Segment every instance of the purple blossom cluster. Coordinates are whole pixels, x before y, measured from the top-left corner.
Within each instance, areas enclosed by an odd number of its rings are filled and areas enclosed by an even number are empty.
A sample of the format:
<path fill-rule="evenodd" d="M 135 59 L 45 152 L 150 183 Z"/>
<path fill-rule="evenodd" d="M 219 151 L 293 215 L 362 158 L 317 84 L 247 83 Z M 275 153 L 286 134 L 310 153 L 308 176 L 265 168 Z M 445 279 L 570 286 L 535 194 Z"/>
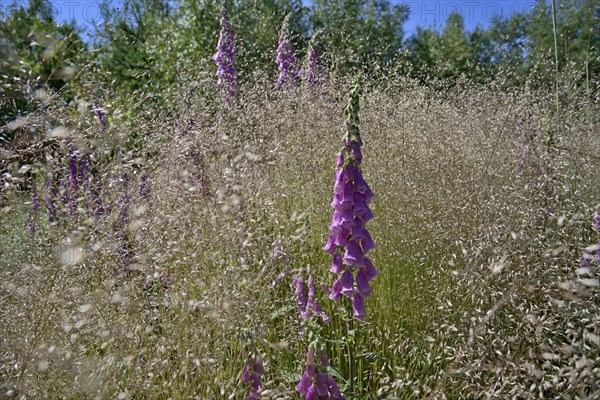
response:
<path fill-rule="evenodd" d="M 320 59 L 319 53 L 317 49 L 317 45 L 320 35 L 318 31 L 312 35 L 312 37 L 310 41 L 306 63 L 303 73 L 306 85 L 312 87 L 320 85 L 324 82 L 325 76 L 325 69 L 323 64 Z"/>
<path fill-rule="evenodd" d="M 306 85 L 310 86 L 314 86 L 321 82 L 322 69 L 322 65 L 320 63 L 317 51 L 312 45 L 309 50 L 307 64 L 305 72 Z"/>
<path fill-rule="evenodd" d="M 361 147 L 363 143 L 360 137 L 358 126 L 359 119 L 358 84 L 351 92 L 350 100 L 346 110 L 347 119 L 346 123 L 347 131 L 343 146 L 337 158 L 337 170 L 334 188 L 334 195 L 331 205 L 334 211 L 329 229 L 331 233 L 326 244 L 323 249 L 334 257 L 330 271 L 338 276 L 331 287 L 330 299 L 337 301 L 341 295 L 352 299 L 352 306 L 355 318 L 361 320 L 365 317 L 364 300 L 372 292 L 369 284 L 379 272 L 374 266 L 366 254 L 374 249 L 375 245 L 365 225 L 374 216 L 369 207 L 374 195 L 363 177 L 361 164 L 362 160 Z"/>
<path fill-rule="evenodd" d="M 309 319 L 313 315 L 319 317 L 321 317 L 324 323 L 328 323 L 330 319 L 328 315 L 324 313 L 320 304 L 315 299 L 316 290 L 314 278 L 309 267 L 308 272 L 308 281 L 306 287 L 301 275 L 299 274 L 295 277 L 293 283 L 295 290 L 296 303 L 302 320 L 305 321 Z M 304 289 L 308 286 L 308 292 Z"/>
<path fill-rule="evenodd" d="M 276 83 L 276 87 L 281 87 L 285 85 L 290 86 L 296 83 L 299 71 L 296 65 L 296 59 L 294 46 L 290 38 L 289 31 L 289 26 L 290 16 L 288 15 L 284 20 L 280 33 L 277 51 L 276 62 L 278 66 L 279 74 Z"/>
<path fill-rule="evenodd" d="M 256 359 L 248 361 L 248 364 L 243 367 L 241 380 L 245 383 L 249 383 L 250 387 L 248 397 L 245 399 L 250 400 L 257 400 L 261 397 L 259 392 L 261 385 L 261 381 L 260 376 L 264 374 L 264 368 L 260 360 Z"/>
<path fill-rule="evenodd" d="M 307 362 L 306 369 L 303 373 L 300 382 L 296 385 L 296 390 L 299 394 L 303 395 L 306 400 L 341 400 L 345 399 L 334 379 L 327 373 L 328 361 L 326 353 L 322 351 L 310 349 L 307 355 Z"/>
<path fill-rule="evenodd" d="M 222 10 L 222 16 L 220 21 L 221 29 L 220 35 L 217 46 L 217 53 L 212 57 L 217 65 L 217 86 L 222 89 L 222 95 L 226 103 L 231 105 L 236 97 L 237 89 L 237 80 L 234 65 L 235 55 L 233 30 L 224 7 Z"/>
<path fill-rule="evenodd" d="M 597 232 L 600 233 L 600 214 L 596 209 L 593 215 L 592 229 Z"/>
<path fill-rule="evenodd" d="M 81 153 L 75 146 L 71 145 L 67 158 L 68 172 L 59 179 L 57 187 L 53 178 L 48 178 L 45 184 L 44 203 L 46 208 L 48 220 L 51 224 L 56 223 L 60 216 L 61 209 L 65 210 L 72 218 L 76 219 L 78 212 L 78 206 L 84 193 L 88 192 L 91 186 L 92 170 L 91 164 L 88 155 Z M 60 200 L 61 206 L 57 200 Z"/>

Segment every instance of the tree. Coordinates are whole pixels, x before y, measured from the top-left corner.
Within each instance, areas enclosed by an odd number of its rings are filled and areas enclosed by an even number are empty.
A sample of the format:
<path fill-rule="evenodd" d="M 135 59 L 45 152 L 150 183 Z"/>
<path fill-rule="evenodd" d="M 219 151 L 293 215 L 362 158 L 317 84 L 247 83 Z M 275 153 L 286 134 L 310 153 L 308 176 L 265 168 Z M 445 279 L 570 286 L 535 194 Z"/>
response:
<path fill-rule="evenodd" d="M 404 5 L 392 5 L 389 0 L 314 0 L 309 19 L 311 31 L 321 31 L 321 39 L 326 50 L 330 63 L 338 70 L 346 71 L 357 66 L 367 68 L 373 64 L 388 65 L 401 50 L 404 32 L 403 26 L 408 17 L 408 8 Z"/>
<path fill-rule="evenodd" d="M 35 90 L 42 89 L 59 94 L 66 100 L 73 98 L 74 92 L 67 84 L 75 74 L 78 68 L 84 64 L 87 58 L 86 48 L 73 24 L 56 24 L 49 0 L 31 0 L 27 6 L 15 2 L 8 9 L 8 13 L 0 18 L 0 74 L 2 81 L 3 98 L 0 103 L 0 126 L 22 114 L 26 113 L 33 108 Z"/>

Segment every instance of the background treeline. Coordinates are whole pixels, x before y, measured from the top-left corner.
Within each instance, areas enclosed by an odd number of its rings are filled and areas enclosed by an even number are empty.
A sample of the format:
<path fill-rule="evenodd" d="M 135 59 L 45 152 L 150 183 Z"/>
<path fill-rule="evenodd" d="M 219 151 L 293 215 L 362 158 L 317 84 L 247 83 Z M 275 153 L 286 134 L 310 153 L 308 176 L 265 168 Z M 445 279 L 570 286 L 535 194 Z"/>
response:
<path fill-rule="evenodd" d="M 302 60 L 311 36 L 318 31 L 317 45 L 330 73 L 340 74 L 396 72 L 416 78 L 425 83 L 453 81 L 463 77 L 479 84 L 500 77 L 509 85 L 563 85 L 592 92 L 600 70 L 600 3 L 593 0 L 557 0 L 554 14 L 550 2 L 541 0 L 531 13 L 518 13 L 494 20 L 489 27 L 466 31 L 462 15 L 452 13 L 441 30 L 419 26 L 414 34 L 407 36 L 404 27 L 410 11 L 406 5 L 386 0 L 313 0 L 309 8 L 299 0 L 227 0 L 226 5 L 235 29 L 238 59 L 235 66 L 242 84 L 262 74 L 276 75 L 275 53 L 278 33 L 284 17 L 289 13 L 298 56 Z M 59 95 L 69 102 L 85 84 L 96 83 L 96 87 L 114 90 L 125 98 L 135 94 L 153 99 L 168 108 L 166 101 L 181 90 L 181 83 L 194 81 L 202 73 L 214 74 L 215 67 L 212 59 L 218 38 L 221 0 L 128 0 L 116 9 L 109 1 L 102 4 L 101 23 L 95 26 L 95 32 L 86 32 L 75 24 L 58 23 L 48 0 L 31 0 L 7 7 L 0 21 L 0 73 L 3 92 L 0 105 L 0 125 L 5 124 L 34 106 L 42 88 L 45 94 Z"/>

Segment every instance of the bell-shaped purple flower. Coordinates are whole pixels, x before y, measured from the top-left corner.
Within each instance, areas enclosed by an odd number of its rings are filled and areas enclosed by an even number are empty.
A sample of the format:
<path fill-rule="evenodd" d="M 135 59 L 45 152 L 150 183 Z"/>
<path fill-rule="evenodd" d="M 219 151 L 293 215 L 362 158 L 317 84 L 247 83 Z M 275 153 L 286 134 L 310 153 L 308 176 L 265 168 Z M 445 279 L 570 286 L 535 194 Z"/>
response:
<path fill-rule="evenodd" d="M 356 240 L 352 240 L 348 242 L 343 259 L 343 263 L 350 266 L 357 267 L 357 268 L 363 265 L 364 263 L 363 251 Z"/>
<path fill-rule="evenodd" d="M 365 254 L 369 252 L 376 247 L 367 229 L 366 231 L 366 228 L 363 232 L 363 237 L 361 241 L 362 249 Z"/>
<path fill-rule="evenodd" d="M 333 284 L 329 298 L 335 301 L 337 301 L 338 300 L 343 287 L 342 288 L 342 283 L 341 279 L 336 279 Z"/>
<path fill-rule="evenodd" d="M 352 239 L 353 241 L 357 241 L 363 239 L 365 236 L 366 228 L 365 230 L 364 224 L 359 218 L 355 218 L 354 221 L 354 225 L 352 229 Z"/>
<path fill-rule="evenodd" d="M 356 192 L 355 191 L 353 202 L 354 200 L 354 205 L 353 214 L 357 217 L 362 217 L 370 213 L 371 213 L 369 208 L 364 199 L 364 195 L 360 193 Z"/>
<path fill-rule="evenodd" d="M 344 153 L 342 152 L 340 152 L 337 159 L 336 164 L 337 167 L 340 168 L 344 165 Z"/>
<path fill-rule="evenodd" d="M 334 252 L 336 247 L 335 241 L 336 239 L 336 235 L 332 233 L 333 234 L 330 234 L 327 242 L 323 248 L 324 251 L 333 255 Z"/>
<path fill-rule="evenodd" d="M 322 373 L 318 373 L 316 377 L 316 382 L 315 386 L 316 386 L 317 395 L 320 397 L 325 397 L 329 395 L 329 388 L 327 382 L 327 375 Z"/>
<path fill-rule="evenodd" d="M 340 168 L 337 172 L 334 187 L 334 194 L 340 194 L 344 192 L 346 180 L 346 176 L 344 170 Z"/>
<path fill-rule="evenodd" d="M 305 400 L 318 400 L 318 396 L 316 388 L 314 384 L 310 386 L 306 394 Z"/>
<path fill-rule="evenodd" d="M 341 294 L 348 298 L 352 297 L 352 296 L 354 292 L 354 279 L 353 275 L 347 267 L 346 269 L 342 275 L 341 282 L 342 285 Z"/>
<path fill-rule="evenodd" d="M 354 204 L 354 190 L 353 186 L 351 182 L 346 182 L 342 196 L 340 201 L 340 205 L 345 209 L 347 209 L 351 208 Z"/>
<path fill-rule="evenodd" d="M 353 215 L 352 210 L 348 208 L 349 209 L 343 209 L 341 213 L 341 218 L 340 225 L 343 229 L 348 230 L 352 228 L 354 224 L 354 219 Z"/>
<path fill-rule="evenodd" d="M 327 378 L 327 382 L 331 399 L 334 400 L 343 400 L 344 398 L 337 384 L 334 379 L 330 376 L 328 374 Z"/>
<path fill-rule="evenodd" d="M 341 273 L 342 269 L 342 256 L 340 251 L 338 250 L 334 255 L 332 263 L 330 270 L 333 273 L 337 274 Z"/>
<path fill-rule="evenodd" d="M 353 159 L 356 163 L 361 164 L 362 162 L 362 153 L 360 147 L 357 143 L 353 143 L 351 146 L 351 154 Z"/>
<path fill-rule="evenodd" d="M 363 299 L 361 295 L 357 293 L 355 293 L 352 299 L 352 306 L 354 315 L 353 315 L 355 319 L 361 320 L 365 317 L 366 313 L 365 312 L 364 303 Z"/>
<path fill-rule="evenodd" d="M 310 376 L 306 370 L 304 373 L 303 371 L 302 377 L 300 381 L 296 386 L 296 391 L 301 394 L 303 395 L 307 394 L 309 389 L 312 384 L 312 380 Z"/>
<path fill-rule="evenodd" d="M 364 267 L 365 273 L 368 278 L 369 281 L 372 281 L 379 273 L 379 272 L 373 265 L 370 259 L 366 257 L 364 257 Z"/>
<path fill-rule="evenodd" d="M 364 268 L 361 268 L 358 272 L 356 278 L 357 286 L 360 293 L 364 298 L 368 297 L 371 292 L 371 289 L 369 283 L 369 278 Z"/>

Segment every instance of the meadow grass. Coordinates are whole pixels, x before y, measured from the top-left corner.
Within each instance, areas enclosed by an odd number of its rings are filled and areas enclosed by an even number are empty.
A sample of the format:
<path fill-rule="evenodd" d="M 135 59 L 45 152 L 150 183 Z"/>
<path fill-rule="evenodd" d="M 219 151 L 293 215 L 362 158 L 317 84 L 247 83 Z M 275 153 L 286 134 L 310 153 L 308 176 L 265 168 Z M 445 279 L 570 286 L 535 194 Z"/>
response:
<path fill-rule="evenodd" d="M 302 333 L 290 283 L 296 273 L 310 265 L 319 285 L 331 285 L 330 257 L 321 249 L 327 239 L 336 156 L 342 143 L 344 106 L 349 83 L 342 80 L 316 91 L 300 87 L 276 91 L 259 79 L 242 87 L 236 104 L 229 109 L 219 104 L 207 78 L 181 90 L 181 98 L 166 111 L 149 109 L 137 98 L 128 103 L 104 101 L 110 120 L 108 129 L 101 133 L 89 105 L 81 101 L 67 108 L 51 104 L 25 121 L 43 138 L 49 129 L 62 124 L 72 130 L 70 139 L 83 153 L 89 153 L 109 211 L 95 220 L 88 211 L 82 194 L 77 219 L 65 213 L 58 224 L 48 224 L 44 207 L 35 216 L 39 226 L 33 235 L 25 229 L 32 208 L 27 189 L 33 180 L 38 191 L 52 171 L 59 176 L 67 171 L 65 140 L 48 158 L 32 163 L 35 174 L 19 176 L 20 165 L 12 165 L 0 218 L 0 319 L 0 396 L 7 398 L 121 398 L 196 399 L 245 398 L 248 388 L 239 381 L 247 357 L 259 355 L 265 366 L 261 398 L 297 398 L 294 388 L 304 367 L 307 338 Z M 321 302 L 332 320 L 322 331 L 337 381 L 352 399 L 482 398 L 598 398 L 600 391 L 598 260 L 585 272 L 577 269 L 585 248 L 599 239 L 591 227 L 591 215 L 600 205 L 598 104 L 582 96 L 555 111 L 553 94 L 542 90 L 508 89 L 500 85 L 473 86 L 463 82 L 436 91 L 401 77 L 366 81 L 360 102 L 365 177 L 376 194 L 369 228 L 377 246 L 372 258 L 380 273 L 366 302 L 367 318 L 361 324 L 348 318 L 347 304 L 330 302 L 321 292 Z M 126 190 L 131 199 L 125 233 L 133 256 L 125 272 L 118 267 L 119 199 Z M 140 175 L 149 176 L 149 197 L 139 195 Z M 348 383 L 350 360 L 356 380 Z"/>

